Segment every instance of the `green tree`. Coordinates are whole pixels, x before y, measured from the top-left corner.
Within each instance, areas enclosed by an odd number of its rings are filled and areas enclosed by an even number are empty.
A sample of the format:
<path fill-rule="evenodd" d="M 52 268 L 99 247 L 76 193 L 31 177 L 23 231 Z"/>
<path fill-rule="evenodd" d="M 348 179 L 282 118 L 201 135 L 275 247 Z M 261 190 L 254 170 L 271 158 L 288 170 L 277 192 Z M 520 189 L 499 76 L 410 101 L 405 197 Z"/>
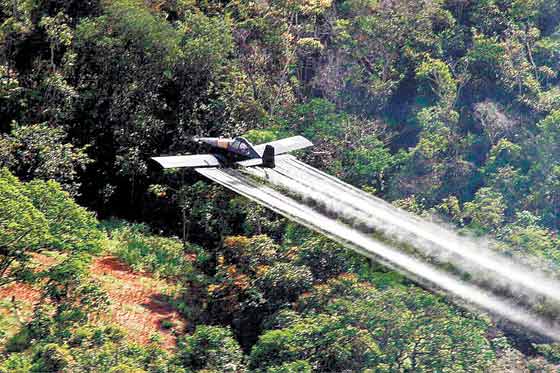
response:
<path fill-rule="evenodd" d="M 311 270 L 316 281 L 322 282 L 346 272 L 350 271 L 352 268 L 349 262 L 349 253 L 339 245 L 323 237 L 317 237 L 307 240 L 298 251 L 296 263 L 304 265 Z"/>
<path fill-rule="evenodd" d="M 34 180 L 26 184 L 23 192 L 32 202 L 37 209 L 43 213 L 48 222 L 48 227 L 50 235 L 49 240 L 43 243 L 44 247 L 48 247 L 55 249 L 75 252 L 80 251 L 94 253 L 101 251 L 101 244 L 104 237 L 102 233 L 98 228 L 98 222 L 93 213 L 78 205 L 70 196 L 67 192 L 63 191 L 60 185 L 54 181 L 46 181 Z"/>
<path fill-rule="evenodd" d="M 196 330 L 192 335 L 186 337 L 181 341 L 178 354 L 185 368 L 192 369 L 193 371 L 216 372 L 243 372 L 246 370 L 244 362 L 244 357 L 239 345 L 235 340 L 230 330 L 215 326 L 199 325 Z"/>
<path fill-rule="evenodd" d="M 252 348 L 250 358 L 250 366 L 257 371 L 275 371 L 273 367 L 289 363 L 293 366 L 297 366 L 305 372 L 305 365 L 313 367 L 319 371 L 334 371 L 371 369 L 376 368 L 382 352 L 367 330 L 360 329 L 345 323 L 341 317 L 337 316 L 318 315 L 306 317 L 284 329 L 268 331 L 261 335 L 256 345 Z"/>
<path fill-rule="evenodd" d="M 495 358 L 490 343 L 485 337 L 489 325 L 486 320 L 476 318 L 472 315 L 467 315 L 450 306 L 437 296 L 415 287 L 390 287 L 384 290 L 379 290 L 366 283 L 360 283 L 355 276 L 344 276 L 331 280 L 325 285 L 315 287 L 313 292 L 301 297 L 297 307 L 301 312 L 309 317 L 325 313 L 331 317 L 341 317 L 340 324 L 367 331 L 382 353 L 376 361 L 376 367 L 390 371 L 428 372 L 433 370 L 454 372 L 483 371 Z"/>
<path fill-rule="evenodd" d="M 80 183 L 77 178 L 80 171 L 84 171 L 90 160 L 86 153 L 86 148 L 75 148 L 72 144 L 65 142 L 66 134 L 62 128 L 56 128 L 43 123 L 24 126 L 16 126 L 9 135 L 0 138 L 0 142 L 7 153 L 0 153 L 0 166 L 5 166 L 9 168 L 17 175 L 26 180 L 37 178 L 45 180 L 53 179 L 60 183 L 63 187 L 75 197 L 79 192 Z"/>
<path fill-rule="evenodd" d="M 43 213 L 36 208 L 31 200 L 23 193 L 25 186 L 4 167 L 0 172 L 0 286 L 21 279 L 26 279 L 31 275 L 30 268 L 31 253 L 36 252 L 45 247 L 45 243 L 50 239 L 50 233 L 48 227 L 48 222 Z"/>
<path fill-rule="evenodd" d="M 475 199 L 471 202 L 465 203 L 465 216 L 470 219 L 470 224 L 472 228 L 478 231 L 487 232 L 494 230 L 500 227 L 504 220 L 505 203 L 501 194 L 489 188 L 482 188 L 475 194 Z"/>

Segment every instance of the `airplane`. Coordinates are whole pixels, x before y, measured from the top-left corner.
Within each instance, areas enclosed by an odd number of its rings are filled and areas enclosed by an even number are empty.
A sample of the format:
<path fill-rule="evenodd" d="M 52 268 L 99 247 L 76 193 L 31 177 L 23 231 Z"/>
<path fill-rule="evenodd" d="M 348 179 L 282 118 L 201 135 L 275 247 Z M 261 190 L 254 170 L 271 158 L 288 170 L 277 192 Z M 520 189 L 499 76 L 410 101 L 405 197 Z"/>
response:
<path fill-rule="evenodd" d="M 227 138 L 200 137 L 191 139 L 200 144 L 207 144 L 216 150 L 211 154 L 198 154 L 171 156 L 152 157 L 152 159 L 165 169 L 172 168 L 190 168 L 213 167 L 239 167 L 237 166 L 249 167 L 258 166 L 268 168 L 275 168 L 275 156 L 297 150 L 309 147 L 314 145 L 309 140 L 302 136 L 296 136 L 258 145 L 254 145 L 243 137 Z"/>

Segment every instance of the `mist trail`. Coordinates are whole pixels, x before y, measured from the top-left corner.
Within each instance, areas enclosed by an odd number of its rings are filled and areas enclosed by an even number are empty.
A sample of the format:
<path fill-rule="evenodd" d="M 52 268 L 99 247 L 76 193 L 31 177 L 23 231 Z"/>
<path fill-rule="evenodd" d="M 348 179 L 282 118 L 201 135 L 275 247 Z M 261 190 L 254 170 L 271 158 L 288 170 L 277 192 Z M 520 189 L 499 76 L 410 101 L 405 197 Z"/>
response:
<path fill-rule="evenodd" d="M 394 249 L 366 235 L 351 227 L 320 213 L 291 197 L 287 196 L 276 190 L 254 182 L 251 177 L 234 170 L 229 170 L 210 168 L 203 168 L 196 171 L 212 180 L 262 205 L 307 227 L 323 234 L 363 255 L 374 259 L 435 290 L 453 295 L 494 314 L 521 325 L 537 333 L 555 340 L 560 341 L 560 326 L 554 325 L 523 309 L 508 301 L 467 283 L 411 256 Z"/>
<path fill-rule="evenodd" d="M 494 252 L 483 243 L 475 242 L 467 237 L 462 237 L 452 231 L 433 223 L 421 219 L 395 207 L 380 199 L 366 193 L 289 156 L 279 156 L 275 169 L 249 169 L 245 171 L 265 179 L 274 184 L 295 192 L 303 198 L 322 203 L 328 210 L 353 220 L 359 220 L 362 224 L 381 232 L 389 238 L 409 244 L 429 257 L 451 263 L 459 270 L 470 275 L 475 275 L 479 281 L 488 281 L 488 286 L 498 289 L 508 288 L 515 295 L 523 294 L 527 298 L 542 296 L 556 303 L 560 302 L 560 283 L 535 270 L 519 264 Z"/>

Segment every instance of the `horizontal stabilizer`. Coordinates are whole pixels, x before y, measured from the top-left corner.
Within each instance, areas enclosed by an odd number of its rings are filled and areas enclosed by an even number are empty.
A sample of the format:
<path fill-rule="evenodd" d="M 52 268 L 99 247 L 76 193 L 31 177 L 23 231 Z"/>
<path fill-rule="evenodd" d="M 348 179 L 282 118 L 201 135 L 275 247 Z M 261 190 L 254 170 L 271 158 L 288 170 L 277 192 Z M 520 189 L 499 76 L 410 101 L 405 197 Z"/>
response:
<path fill-rule="evenodd" d="M 255 159 L 250 159 L 242 161 L 236 162 L 238 164 L 244 167 L 248 167 L 261 166 L 263 162 L 261 158 L 253 158 Z"/>
<path fill-rule="evenodd" d="M 254 148 L 261 158 L 267 145 L 273 146 L 276 155 L 282 154 L 293 151 L 313 146 L 313 143 L 304 137 L 302 136 L 295 136 L 267 143 L 254 146 Z"/>
<path fill-rule="evenodd" d="M 172 156 L 155 157 L 151 158 L 166 169 L 171 168 L 180 168 L 207 167 L 215 167 L 220 166 L 219 160 L 214 156 L 210 154 L 196 154 L 194 155 Z"/>

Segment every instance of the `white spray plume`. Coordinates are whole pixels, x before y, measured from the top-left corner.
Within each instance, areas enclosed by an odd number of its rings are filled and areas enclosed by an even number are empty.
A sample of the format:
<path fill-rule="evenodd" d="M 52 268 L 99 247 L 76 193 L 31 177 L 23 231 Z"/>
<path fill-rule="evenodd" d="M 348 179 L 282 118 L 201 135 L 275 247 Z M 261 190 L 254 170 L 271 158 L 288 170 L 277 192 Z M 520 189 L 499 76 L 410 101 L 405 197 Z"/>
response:
<path fill-rule="evenodd" d="M 276 169 L 251 169 L 247 171 L 272 183 L 294 191 L 305 199 L 311 199 L 324 205 L 329 211 L 333 211 L 342 216 L 357 220 L 381 232 L 388 237 L 413 246 L 432 258 L 450 262 L 462 271 L 494 282 L 494 288 L 508 288 L 512 292 L 533 298 L 540 295 L 555 303 L 560 303 L 560 283 L 533 269 L 521 265 L 493 251 L 485 243 L 475 241 L 467 237 L 462 237 L 450 230 L 419 218 L 393 206 L 382 200 L 366 193 L 289 156 L 278 157 Z"/>
<path fill-rule="evenodd" d="M 467 283 L 411 256 L 394 249 L 366 235 L 351 227 L 318 212 L 303 203 L 296 200 L 264 185 L 253 182 L 250 177 L 234 170 L 225 170 L 212 168 L 196 170 L 212 180 L 256 202 L 309 228 L 317 231 L 356 251 L 361 254 L 375 259 L 413 279 L 433 288 L 456 296 L 465 300 L 470 303 L 523 326 L 544 336 L 560 341 L 560 326 L 549 323 L 508 301 Z"/>

